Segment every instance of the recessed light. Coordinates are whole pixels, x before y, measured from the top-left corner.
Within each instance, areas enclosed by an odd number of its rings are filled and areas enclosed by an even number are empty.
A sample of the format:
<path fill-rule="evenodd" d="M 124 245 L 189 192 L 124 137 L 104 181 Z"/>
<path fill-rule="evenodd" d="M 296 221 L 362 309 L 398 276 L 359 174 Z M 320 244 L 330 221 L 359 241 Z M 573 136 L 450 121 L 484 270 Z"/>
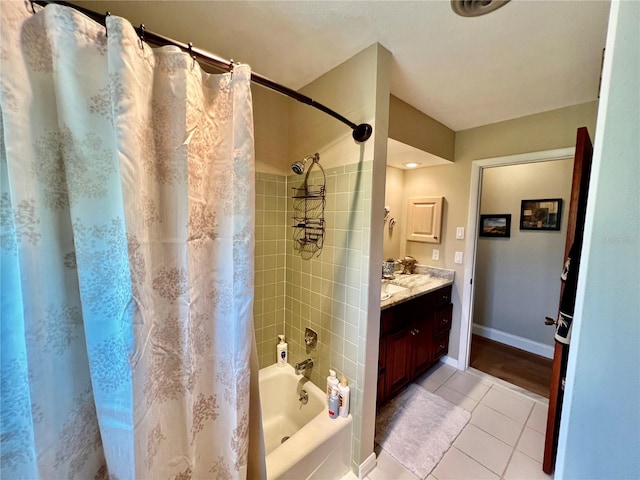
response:
<path fill-rule="evenodd" d="M 404 166 L 409 169 L 412 169 L 417 167 L 422 164 L 418 162 L 408 162 L 404 164 Z"/>

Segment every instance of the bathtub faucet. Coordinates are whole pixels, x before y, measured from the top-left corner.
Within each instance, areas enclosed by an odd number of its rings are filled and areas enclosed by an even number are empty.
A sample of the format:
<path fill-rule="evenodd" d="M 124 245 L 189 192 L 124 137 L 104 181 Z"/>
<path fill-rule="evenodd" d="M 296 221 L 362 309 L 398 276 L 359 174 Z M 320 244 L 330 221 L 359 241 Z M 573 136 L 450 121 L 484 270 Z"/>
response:
<path fill-rule="evenodd" d="M 308 358 L 308 359 L 296 364 L 295 366 L 296 374 L 303 374 L 306 370 L 311 368 L 312 367 L 314 362 L 311 358 Z"/>

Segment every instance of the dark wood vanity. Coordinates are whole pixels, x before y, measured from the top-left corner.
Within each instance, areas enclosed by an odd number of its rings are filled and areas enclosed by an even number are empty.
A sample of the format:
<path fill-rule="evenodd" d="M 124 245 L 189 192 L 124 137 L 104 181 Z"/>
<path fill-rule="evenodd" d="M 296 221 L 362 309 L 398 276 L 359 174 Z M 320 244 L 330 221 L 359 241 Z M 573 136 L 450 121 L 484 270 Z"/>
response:
<path fill-rule="evenodd" d="M 448 285 L 430 292 L 391 306 L 381 311 L 381 319 L 377 405 L 379 407 L 392 398 L 411 381 L 424 372 L 448 352 L 449 334 L 451 326 L 452 312 L 451 296 L 452 286 Z"/>

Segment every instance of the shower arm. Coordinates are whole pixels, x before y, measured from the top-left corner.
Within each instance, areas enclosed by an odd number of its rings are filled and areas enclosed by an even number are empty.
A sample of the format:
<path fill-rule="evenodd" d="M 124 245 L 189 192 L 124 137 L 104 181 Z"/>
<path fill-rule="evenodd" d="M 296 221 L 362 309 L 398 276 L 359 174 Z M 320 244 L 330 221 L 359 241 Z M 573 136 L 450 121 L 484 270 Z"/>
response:
<path fill-rule="evenodd" d="M 305 157 L 304 162 L 311 160 L 313 161 L 307 170 L 305 175 L 304 184 L 306 187 L 308 179 L 310 173 L 314 165 L 316 165 L 320 168 L 323 178 L 323 185 L 327 184 L 326 183 L 326 179 L 325 172 L 320 162 L 320 158 L 318 152 L 311 156 Z"/>
<path fill-rule="evenodd" d="M 352 137 L 358 144 L 370 139 L 373 129 L 371 125 L 365 123 L 357 124 L 331 109 L 307 96 L 252 71 L 251 76 L 251 81 L 303 103 L 313 107 L 329 115 L 350 127 L 352 131 Z M 209 52 L 148 30 L 142 24 L 138 27 L 134 27 L 142 41 L 159 46 L 173 45 L 179 48 L 202 62 L 221 70 L 231 72 L 235 64 L 234 60 L 227 60 Z M 32 10 L 35 14 L 34 3 L 44 7 L 49 4 L 57 4 L 72 8 L 78 11 L 106 27 L 106 19 L 111 13 L 102 14 L 94 11 L 65 1 L 55 0 L 30 0 Z"/>

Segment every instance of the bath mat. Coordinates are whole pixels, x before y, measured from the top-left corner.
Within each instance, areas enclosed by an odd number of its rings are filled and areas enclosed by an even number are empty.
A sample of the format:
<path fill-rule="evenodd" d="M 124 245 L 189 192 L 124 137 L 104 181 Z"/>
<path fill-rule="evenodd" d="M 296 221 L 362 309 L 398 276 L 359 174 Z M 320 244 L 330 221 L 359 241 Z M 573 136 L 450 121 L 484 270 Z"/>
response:
<path fill-rule="evenodd" d="M 469 412 L 428 391 L 417 384 L 412 384 L 379 411 L 376 421 L 376 443 L 397 461 L 421 479 L 425 479 L 437 464 L 468 422 L 471 416 Z"/>

